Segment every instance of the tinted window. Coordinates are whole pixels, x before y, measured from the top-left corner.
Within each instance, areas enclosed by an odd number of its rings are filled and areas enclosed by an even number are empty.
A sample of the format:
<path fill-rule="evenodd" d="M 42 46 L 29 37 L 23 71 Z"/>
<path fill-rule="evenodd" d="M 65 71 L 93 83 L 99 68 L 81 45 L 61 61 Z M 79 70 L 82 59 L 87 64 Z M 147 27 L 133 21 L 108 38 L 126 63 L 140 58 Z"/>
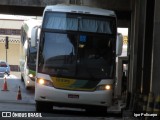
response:
<path fill-rule="evenodd" d="M 50 13 L 46 13 L 44 21 L 43 27 L 47 29 L 65 30 L 75 31 L 90 32 L 97 33 L 114 34 L 116 28 L 115 27 L 115 20 L 112 19 L 114 18 L 102 16 L 98 16 L 90 15 L 91 16 L 80 14 L 76 14 L 64 13 L 60 13 L 48 12 Z"/>
<path fill-rule="evenodd" d="M 0 67 L 7 67 L 7 64 L 5 62 L 1 62 L 0 65 Z"/>

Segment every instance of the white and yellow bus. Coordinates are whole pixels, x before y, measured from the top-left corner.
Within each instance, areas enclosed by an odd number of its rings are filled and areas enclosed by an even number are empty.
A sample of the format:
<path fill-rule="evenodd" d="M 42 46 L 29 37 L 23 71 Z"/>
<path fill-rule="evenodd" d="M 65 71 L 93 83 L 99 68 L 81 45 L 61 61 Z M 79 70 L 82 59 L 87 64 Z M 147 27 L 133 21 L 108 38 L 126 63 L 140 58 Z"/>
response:
<path fill-rule="evenodd" d="M 39 45 L 38 48 L 36 74 L 35 92 L 36 110 L 39 111 L 52 110 L 54 106 L 79 107 L 84 109 L 89 110 L 96 108 L 95 110 L 106 111 L 107 107 L 112 105 L 113 86 L 115 75 L 116 42 L 117 33 L 116 16 L 113 11 L 96 8 L 89 7 L 85 6 L 67 5 L 53 5 L 51 6 L 47 6 L 44 11 Z"/>
<path fill-rule="evenodd" d="M 42 21 L 40 20 L 29 19 L 29 20 L 24 21 L 24 22 L 21 28 L 21 36 L 20 53 L 20 68 L 21 76 L 21 80 L 24 81 L 26 89 L 30 88 L 31 87 L 35 87 L 35 82 L 36 60 L 37 50 L 37 46 L 31 47 L 31 36 L 32 32 L 31 34 L 33 28 L 37 26 L 40 26 Z"/>

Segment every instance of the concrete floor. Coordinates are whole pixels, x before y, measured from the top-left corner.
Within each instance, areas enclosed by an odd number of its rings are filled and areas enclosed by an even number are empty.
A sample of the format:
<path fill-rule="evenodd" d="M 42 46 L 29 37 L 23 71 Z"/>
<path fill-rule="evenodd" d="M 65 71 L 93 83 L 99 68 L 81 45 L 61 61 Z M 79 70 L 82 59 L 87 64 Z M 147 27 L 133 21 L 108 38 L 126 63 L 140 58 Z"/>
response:
<path fill-rule="evenodd" d="M 19 72 L 15 72 L 11 71 L 10 73 L 11 75 L 15 75 L 17 78 L 21 78 L 21 73 Z"/>

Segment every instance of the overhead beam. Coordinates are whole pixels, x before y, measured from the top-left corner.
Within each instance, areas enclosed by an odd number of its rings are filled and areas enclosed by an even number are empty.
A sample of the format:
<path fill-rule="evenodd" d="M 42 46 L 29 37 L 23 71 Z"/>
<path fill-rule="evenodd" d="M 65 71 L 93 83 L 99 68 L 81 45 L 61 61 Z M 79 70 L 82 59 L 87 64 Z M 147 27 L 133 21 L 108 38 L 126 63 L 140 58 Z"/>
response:
<path fill-rule="evenodd" d="M 70 4 L 85 5 L 89 6 L 98 7 L 100 8 L 114 10 L 117 16 L 118 20 L 118 25 L 119 27 L 122 26 L 128 27 L 130 25 L 131 15 L 131 0 L 94 0 L 1 0 L 0 5 L 0 14 L 6 14 L 19 15 L 36 16 L 42 16 L 44 8 L 47 5 L 63 4 L 67 4 L 72 3 Z"/>
<path fill-rule="evenodd" d="M 69 3 L 69 0 L 1 0 L 0 5 L 4 5 L 17 6 L 28 6 L 29 7 L 30 6 L 35 7 L 39 6 L 40 7 L 45 7 L 47 5 L 59 4 L 64 3 Z"/>
<path fill-rule="evenodd" d="M 22 6 L 35 7 L 45 7 L 46 5 L 63 4 L 70 4 L 68 3 L 75 4 L 86 5 L 90 6 L 94 6 L 102 8 L 114 10 L 127 11 L 131 11 L 131 0 L 1 0 L 0 5 L 18 6 Z"/>
<path fill-rule="evenodd" d="M 1 10 L 0 8 L 0 14 L 4 14 L 19 15 L 34 16 L 42 16 L 44 8 L 45 7 L 38 7 L 24 6 L 7 6 L 9 5 L 6 6 L 0 5 Z"/>

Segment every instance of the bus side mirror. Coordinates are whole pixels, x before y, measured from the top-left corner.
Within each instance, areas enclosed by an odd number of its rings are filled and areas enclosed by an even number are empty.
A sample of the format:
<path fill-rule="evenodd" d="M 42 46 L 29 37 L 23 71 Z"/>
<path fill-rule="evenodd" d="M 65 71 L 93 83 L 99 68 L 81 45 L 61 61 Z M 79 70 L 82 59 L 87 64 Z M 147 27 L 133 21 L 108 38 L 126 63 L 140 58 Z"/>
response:
<path fill-rule="evenodd" d="M 28 43 L 28 42 L 29 41 L 25 40 L 23 49 L 24 51 L 25 56 L 27 56 Z"/>
<path fill-rule="evenodd" d="M 31 47 L 36 47 L 37 45 L 37 43 L 40 37 L 39 34 L 40 36 L 40 27 L 36 26 L 32 28 L 31 35 Z"/>
<path fill-rule="evenodd" d="M 123 37 L 121 33 L 119 33 L 117 34 L 116 47 L 116 56 L 120 56 L 122 53 L 123 41 Z"/>

